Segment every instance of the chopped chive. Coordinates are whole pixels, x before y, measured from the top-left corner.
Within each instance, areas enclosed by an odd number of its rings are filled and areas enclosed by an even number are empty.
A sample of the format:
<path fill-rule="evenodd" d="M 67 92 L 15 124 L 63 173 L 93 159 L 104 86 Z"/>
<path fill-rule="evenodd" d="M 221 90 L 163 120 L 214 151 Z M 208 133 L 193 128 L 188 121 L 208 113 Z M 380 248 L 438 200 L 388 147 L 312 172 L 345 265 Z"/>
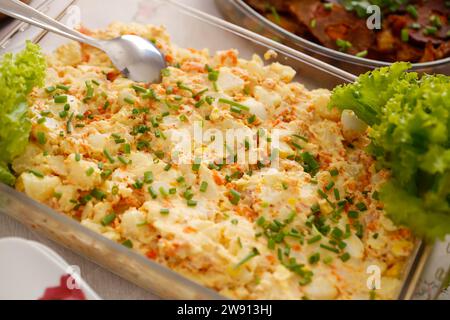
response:
<path fill-rule="evenodd" d="M 333 191 L 334 193 L 335 198 L 338 202 L 340 199 L 340 194 L 338 189 L 336 187 Z"/>
<path fill-rule="evenodd" d="M 302 146 L 301 146 L 295 142 L 291 141 L 291 143 L 296 149 L 301 150 L 302 150 Z"/>
<path fill-rule="evenodd" d="M 144 182 L 148 184 L 152 183 L 154 180 L 153 172 L 149 171 L 145 172 L 144 173 Z"/>
<path fill-rule="evenodd" d="M 348 51 L 348 49 L 352 47 L 352 44 L 348 41 L 341 39 L 337 39 L 336 42 L 336 44 L 340 51 L 344 52 Z"/>
<path fill-rule="evenodd" d="M 329 171 L 331 176 L 334 176 L 332 177 L 337 176 L 339 175 L 339 171 L 337 169 L 333 169 Z"/>
<path fill-rule="evenodd" d="M 379 200 L 380 199 L 379 196 L 379 192 L 378 191 L 374 191 L 372 194 L 372 198 L 375 200 Z"/>
<path fill-rule="evenodd" d="M 68 97 L 65 95 L 58 95 L 54 97 L 54 102 L 59 104 L 66 103 L 67 103 Z"/>
<path fill-rule="evenodd" d="M 325 3 L 323 4 L 324 8 L 328 11 L 331 11 L 333 8 L 333 3 Z"/>
<path fill-rule="evenodd" d="M 170 73 L 170 69 L 166 68 L 161 70 L 161 74 L 163 77 L 167 77 L 170 76 L 171 72 Z"/>
<path fill-rule="evenodd" d="M 416 7 L 413 5 L 409 5 L 406 7 L 406 11 L 415 19 L 419 18 L 418 17 L 418 13 Z"/>
<path fill-rule="evenodd" d="M 199 171 L 200 167 L 200 161 L 199 159 L 195 159 L 194 164 L 192 164 L 192 171 L 197 172 Z"/>
<path fill-rule="evenodd" d="M 233 106 L 231 106 L 230 109 L 230 111 L 236 113 L 240 114 L 242 111 L 240 108 Z"/>
<path fill-rule="evenodd" d="M 179 183 L 181 183 L 185 182 L 185 178 L 182 176 L 179 177 L 175 180 Z"/>
<path fill-rule="evenodd" d="M 86 95 L 84 99 L 82 100 L 85 102 L 91 99 L 92 99 L 94 93 L 94 89 L 91 84 L 87 81 L 85 82 L 86 90 Z"/>
<path fill-rule="evenodd" d="M 193 94 L 193 90 L 185 85 L 181 82 L 179 82 L 181 81 L 177 82 L 177 86 L 178 88 L 189 92 Z"/>
<path fill-rule="evenodd" d="M 307 241 L 308 244 L 312 244 L 321 240 L 322 238 L 322 236 L 321 235 L 317 235 L 313 237 L 308 240 Z"/>
<path fill-rule="evenodd" d="M 55 91 L 57 89 L 53 86 L 48 86 L 50 87 L 46 87 L 45 90 L 47 93 L 51 93 Z"/>
<path fill-rule="evenodd" d="M 202 192 L 206 192 L 206 191 L 208 187 L 208 183 L 205 181 L 203 181 L 200 186 L 200 191 Z"/>
<path fill-rule="evenodd" d="M 62 85 L 64 84 L 60 84 L 56 86 L 56 88 L 64 91 L 68 91 L 70 90 L 70 86 Z"/>
<path fill-rule="evenodd" d="M 94 168 L 90 167 L 90 168 L 86 170 L 86 174 L 87 176 L 91 176 L 94 172 L 95 171 Z"/>
<path fill-rule="evenodd" d="M 265 224 L 266 218 L 265 220 L 264 216 L 262 216 L 258 218 L 256 222 L 258 226 L 263 226 Z"/>
<path fill-rule="evenodd" d="M 407 28 L 403 28 L 401 31 L 401 40 L 404 42 L 408 42 L 409 40 L 409 30 Z"/>
<path fill-rule="evenodd" d="M 318 203 L 316 203 L 312 205 L 311 208 L 312 213 L 316 213 L 320 212 L 320 207 Z"/>
<path fill-rule="evenodd" d="M 360 202 L 355 205 L 360 211 L 366 211 L 367 209 L 367 207 L 364 203 Z"/>
<path fill-rule="evenodd" d="M 151 122 L 153 127 L 155 128 L 159 127 L 159 123 L 156 118 L 157 117 L 151 117 L 150 119 L 150 123 Z"/>
<path fill-rule="evenodd" d="M 183 197 L 187 200 L 191 200 L 192 199 L 194 195 L 190 189 L 188 189 L 183 193 Z"/>
<path fill-rule="evenodd" d="M 192 200 L 187 200 L 187 205 L 190 207 L 195 207 L 197 205 L 197 201 L 190 199 Z"/>
<path fill-rule="evenodd" d="M 325 189 L 328 191 L 332 189 L 334 187 L 335 183 L 332 181 L 331 181 L 326 185 Z"/>
<path fill-rule="evenodd" d="M 107 149 L 104 149 L 103 152 L 105 156 L 111 164 L 115 163 L 115 161 Z"/>
<path fill-rule="evenodd" d="M 73 112 L 72 112 L 69 117 L 66 123 L 66 131 L 69 135 L 72 131 L 72 122 L 74 114 Z"/>
<path fill-rule="evenodd" d="M 130 154 L 131 152 L 131 145 L 127 143 L 123 145 L 123 149 L 125 154 Z"/>
<path fill-rule="evenodd" d="M 133 249 L 133 244 L 131 240 L 128 239 L 122 242 L 123 247 L 124 246 L 131 249 L 132 247 Z"/>
<path fill-rule="evenodd" d="M 157 194 L 154 190 L 152 186 L 149 186 L 148 189 L 149 194 L 151 195 L 152 199 L 156 199 L 157 198 Z"/>
<path fill-rule="evenodd" d="M 252 114 L 247 120 L 249 124 L 251 124 L 255 122 L 256 120 L 256 115 Z"/>
<path fill-rule="evenodd" d="M 222 98 L 220 98 L 219 101 L 220 103 L 227 104 L 236 108 L 240 109 L 242 111 L 250 111 L 250 108 L 246 106 L 231 100 L 226 99 Z"/>
<path fill-rule="evenodd" d="M 329 196 L 320 189 L 317 190 L 317 191 L 320 196 L 324 199 L 327 199 L 328 197 Z"/>
<path fill-rule="evenodd" d="M 356 56 L 362 58 L 367 56 L 368 54 L 368 50 L 364 50 L 362 51 L 361 51 L 357 53 L 356 52 Z"/>
<path fill-rule="evenodd" d="M 163 215 L 168 215 L 170 213 L 169 209 L 165 208 L 161 208 L 163 209 L 160 209 L 160 214 Z"/>
<path fill-rule="evenodd" d="M 117 195 L 119 191 L 119 189 L 117 185 L 114 185 L 111 189 L 112 196 L 113 195 Z"/>
<path fill-rule="evenodd" d="M 231 198 L 230 202 L 234 205 L 237 205 L 239 202 L 241 198 L 241 194 L 235 190 L 233 189 L 231 189 L 230 192 Z"/>
<path fill-rule="evenodd" d="M 234 266 L 234 269 L 236 269 L 238 268 L 253 258 L 259 255 L 260 254 L 257 248 L 253 248 L 251 252 L 238 263 Z"/>
<path fill-rule="evenodd" d="M 168 195 L 168 194 L 164 188 L 164 187 L 161 186 L 159 189 L 160 194 L 164 197 L 167 197 Z"/>
<path fill-rule="evenodd" d="M 112 173 L 112 170 L 108 169 L 104 170 L 101 174 L 101 177 L 104 179 L 108 178 Z"/>
<path fill-rule="evenodd" d="M 335 226 L 331 232 L 331 234 L 334 238 L 338 239 L 341 239 L 343 237 L 344 233 L 340 228 L 336 227 Z"/>
<path fill-rule="evenodd" d="M 145 93 L 147 92 L 147 89 L 141 86 L 137 85 L 133 85 L 131 86 L 136 92 Z"/>
<path fill-rule="evenodd" d="M 91 195 L 98 200 L 100 200 L 100 201 L 104 199 L 105 197 L 106 199 L 106 194 L 102 191 L 96 188 L 91 191 Z"/>
<path fill-rule="evenodd" d="M 436 34 L 437 30 L 438 29 L 434 26 L 427 26 L 424 30 L 424 34 L 427 35 L 432 35 Z"/>
<path fill-rule="evenodd" d="M 270 6 L 270 9 L 274 19 L 275 23 L 280 24 L 281 22 L 281 18 L 275 6 Z"/>
<path fill-rule="evenodd" d="M 344 262 L 348 261 L 350 258 L 350 254 L 347 252 L 343 254 L 340 256 L 340 259 Z"/>
<path fill-rule="evenodd" d="M 135 100 L 129 97 L 125 97 L 124 100 L 124 102 L 129 103 L 127 104 L 133 105 L 135 102 Z"/>
<path fill-rule="evenodd" d="M 315 264 L 320 261 L 320 253 L 316 253 L 312 255 L 311 255 L 308 260 L 310 264 Z"/>
<path fill-rule="evenodd" d="M 302 141 L 308 142 L 308 138 L 305 137 L 301 135 L 297 134 L 293 134 L 292 136 L 301 140 L 304 140 Z"/>
<path fill-rule="evenodd" d="M 204 89 L 198 92 L 193 95 L 193 98 L 196 99 L 203 95 L 204 93 L 208 92 L 209 89 L 207 88 Z"/>
<path fill-rule="evenodd" d="M 417 30 L 421 28 L 421 24 L 416 22 L 414 24 L 413 22 L 410 26 L 410 28 Z"/>
<path fill-rule="evenodd" d="M 37 132 L 37 139 L 39 144 L 43 145 L 45 144 L 47 140 L 44 132 Z"/>
<path fill-rule="evenodd" d="M 359 217 L 359 213 L 356 211 L 348 211 L 347 215 L 348 215 L 349 218 L 353 219 L 357 219 Z"/>
<path fill-rule="evenodd" d="M 102 225 L 105 226 L 109 225 L 110 224 L 115 220 L 116 216 L 116 214 L 114 213 L 113 213 L 106 215 L 101 221 Z"/>
<path fill-rule="evenodd" d="M 36 170 L 31 169 L 29 170 L 28 171 L 28 172 L 39 178 L 44 178 L 44 174 L 43 174 L 40 172 Z"/>
<path fill-rule="evenodd" d="M 339 250 L 335 248 L 328 246 L 324 244 L 320 244 L 320 247 L 326 250 L 333 252 L 337 254 L 339 253 Z"/>
<path fill-rule="evenodd" d="M 137 190 L 143 189 L 142 188 L 144 184 L 141 180 L 137 179 L 139 180 L 134 181 L 136 182 L 132 184 L 133 188 Z"/>

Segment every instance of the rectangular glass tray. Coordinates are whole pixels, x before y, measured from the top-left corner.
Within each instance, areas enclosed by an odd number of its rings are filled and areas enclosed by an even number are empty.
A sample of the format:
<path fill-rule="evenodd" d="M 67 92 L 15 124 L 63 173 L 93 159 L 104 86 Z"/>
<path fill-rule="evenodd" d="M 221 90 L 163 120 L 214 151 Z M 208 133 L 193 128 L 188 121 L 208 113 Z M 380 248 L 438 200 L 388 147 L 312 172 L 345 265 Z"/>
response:
<path fill-rule="evenodd" d="M 297 72 L 296 81 L 303 83 L 308 89 L 321 88 L 333 89 L 336 85 L 355 80 L 355 76 L 269 39 L 171 0 L 128 0 L 124 11 L 124 0 L 109 0 L 105 10 L 105 1 L 97 0 L 80 0 L 70 4 L 61 20 L 81 18 L 82 24 L 89 28 L 102 28 L 115 21 L 146 23 L 165 26 L 175 44 L 182 47 L 209 48 L 211 52 L 233 48 L 238 49 L 242 57 L 249 58 L 255 53 L 262 55 L 269 49 L 275 50 L 278 54 L 277 60 L 281 63 L 292 66 Z M 37 232 L 74 251 L 130 281 L 164 298 L 185 299 L 225 299 L 221 295 L 190 280 L 177 273 L 82 226 L 76 221 L 52 209 L 33 200 L 25 195 L 0 183 L 0 212 L 9 215 Z M 416 248 L 403 273 L 403 284 L 397 295 L 397 299 L 411 299 L 414 290 L 430 251 L 429 247 L 418 241 Z M 68 40 L 43 32 L 31 26 L 26 31 L 15 35 L 10 44 L 0 51 L 0 54 L 9 51 L 16 51 L 23 47 L 25 39 L 31 39 L 41 45 L 44 51 L 48 53 Z"/>

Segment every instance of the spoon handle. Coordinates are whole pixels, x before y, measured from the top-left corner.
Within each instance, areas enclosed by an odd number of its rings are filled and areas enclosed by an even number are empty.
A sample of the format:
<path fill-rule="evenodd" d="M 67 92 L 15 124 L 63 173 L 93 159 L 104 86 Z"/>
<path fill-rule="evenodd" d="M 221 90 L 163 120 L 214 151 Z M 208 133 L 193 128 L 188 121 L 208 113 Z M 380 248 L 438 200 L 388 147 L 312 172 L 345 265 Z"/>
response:
<path fill-rule="evenodd" d="M 6 15 L 28 23 L 73 40 L 85 43 L 95 47 L 99 47 L 99 43 L 94 39 L 78 32 L 53 19 L 31 7 L 17 0 L 0 0 L 0 12 Z"/>

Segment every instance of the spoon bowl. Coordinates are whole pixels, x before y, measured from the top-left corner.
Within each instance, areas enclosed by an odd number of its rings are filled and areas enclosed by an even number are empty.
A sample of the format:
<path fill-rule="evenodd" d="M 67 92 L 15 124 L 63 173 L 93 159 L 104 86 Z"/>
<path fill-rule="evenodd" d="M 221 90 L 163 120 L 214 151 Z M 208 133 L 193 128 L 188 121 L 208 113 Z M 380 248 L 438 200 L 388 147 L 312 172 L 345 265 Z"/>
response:
<path fill-rule="evenodd" d="M 100 41 L 98 47 L 107 54 L 116 68 L 126 77 L 139 82 L 157 82 L 160 78 L 160 73 L 162 69 L 166 68 L 165 56 L 158 50 L 152 42 L 148 40 L 135 35 L 123 35 L 123 36 L 109 40 Z"/>

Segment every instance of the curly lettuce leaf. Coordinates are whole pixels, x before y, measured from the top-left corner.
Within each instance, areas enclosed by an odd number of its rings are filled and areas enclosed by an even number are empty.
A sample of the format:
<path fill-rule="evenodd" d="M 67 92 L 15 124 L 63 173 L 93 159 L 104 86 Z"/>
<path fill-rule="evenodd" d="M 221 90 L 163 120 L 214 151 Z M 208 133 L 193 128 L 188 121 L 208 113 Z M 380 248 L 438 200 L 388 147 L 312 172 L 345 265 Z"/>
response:
<path fill-rule="evenodd" d="M 397 93 L 402 91 L 405 86 L 409 86 L 410 82 L 417 80 L 417 74 L 413 73 L 408 74 L 404 72 L 410 68 L 410 63 L 398 63 L 390 67 L 386 67 L 361 75 L 356 82 L 350 85 L 345 85 L 339 86 L 333 90 L 333 94 L 331 98 L 331 105 L 339 106 L 345 106 L 345 109 L 353 110 L 358 116 L 362 120 L 370 125 L 376 124 L 380 122 L 379 116 L 388 100 Z"/>
<path fill-rule="evenodd" d="M 26 48 L 21 52 L 15 55 L 9 53 L 4 55 L 0 63 L 0 151 L 0 181 L 9 185 L 13 184 L 15 179 L 8 167 L 12 160 L 23 152 L 28 142 L 31 126 L 28 113 L 27 97 L 34 87 L 43 85 L 45 76 L 46 63 L 38 45 L 27 42 Z"/>
<path fill-rule="evenodd" d="M 419 77 L 417 73 L 408 73 L 409 63 L 398 63 L 389 67 L 378 69 L 361 76 L 356 83 L 339 87 L 334 90 L 330 105 L 343 109 L 353 110 L 357 116 L 371 126 L 369 133 L 372 143 L 369 150 L 377 159 L 380 165 L 391 170 L 392 174 L 390 182 L 383 186 L 382 192 L 387 214 L 397 223 L 409 227 L 417 234 L 427 239 L 443 238 L 446 234 L 450 234 L 450 77 L 442 75 L 426 75 Z"/>

